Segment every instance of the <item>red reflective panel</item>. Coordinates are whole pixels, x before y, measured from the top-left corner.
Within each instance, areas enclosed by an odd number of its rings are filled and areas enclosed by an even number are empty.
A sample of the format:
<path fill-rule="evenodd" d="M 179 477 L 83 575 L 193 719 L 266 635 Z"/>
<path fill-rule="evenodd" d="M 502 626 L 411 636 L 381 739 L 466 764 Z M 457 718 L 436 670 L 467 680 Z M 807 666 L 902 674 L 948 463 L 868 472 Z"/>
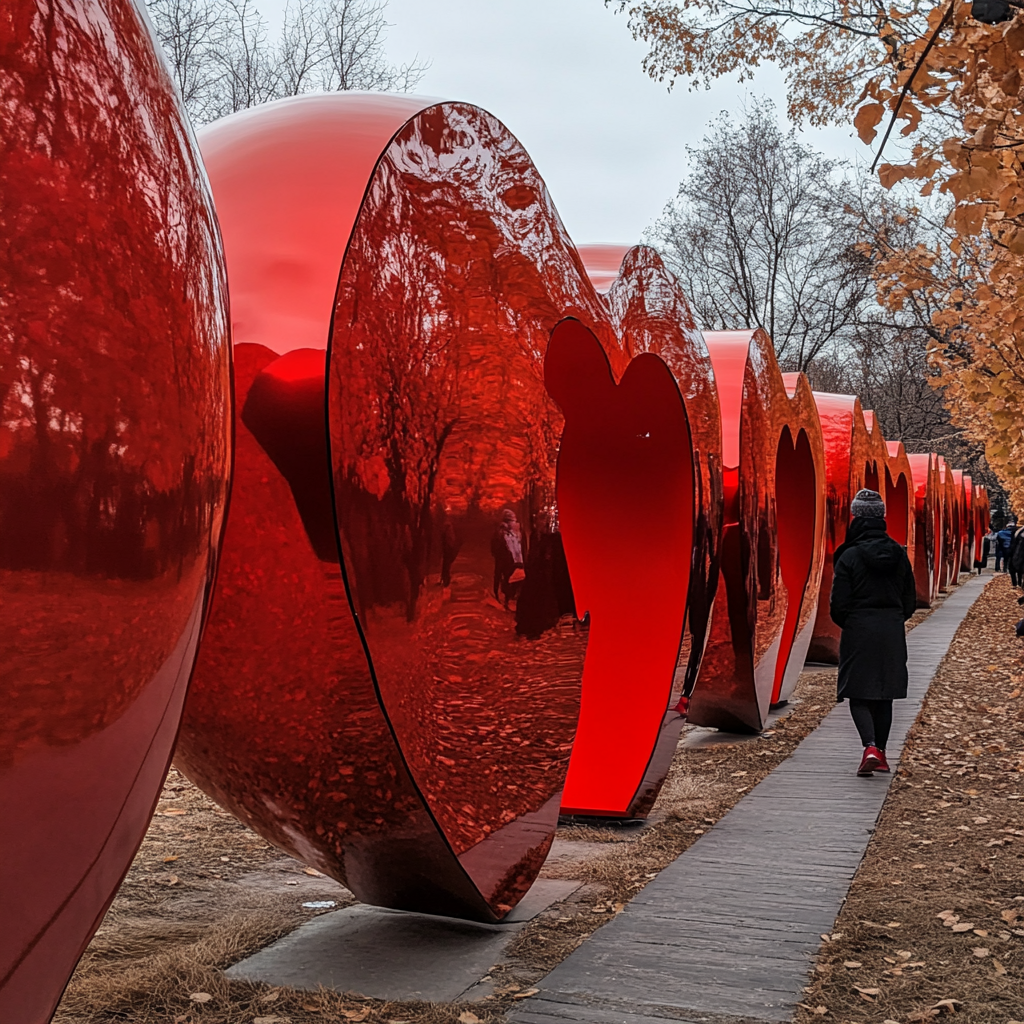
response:
<path fill-rule="evenodd" d="M 689 721 L 736 731 L 759 731 L 772 701 L 787 698 L 802 665 L 816 608 L 824 554 L 825 509 L 823 441 L 815 405 L 805 378 L 798 374 L 787 387 L 777 365 L 770 339 L 763 331 L 706 333 L 722 409 L 725 510 L 722 550 L 722 570 L 707 651 L 690 706 Z"/>
<path fill-rule="evenodd" d="M 237 471 L 218 590 L 181 736 L 178 760 L 190 777 L 269 840 L 348 885 L 363 902 L 489 920 L 502 918 L 531 885 L 551 843 L 578 714 L 587 627 L 577 622 L 554 501 L 555 465 L 563 418 L 543 387 L 543 363 L 551 330 L 567 314 L 591 326 L 619 365 L 627 361 L 528 155 L 498 121 L 472 106 L 346 94 L 284 100 L 206 128 L 201 140 L 221 215 L 232 282 L 236 341 Z"/>
<path fill-rule="evenodd" d="M 925 454 L 910 454 L 908 458 L 913 476 L 916 538 L 914 565 L 918 607 L 930 607 L 938 594 L 941 569 L 942 535 L 942 496 L 940 490 L 937 456 L 933 453 Z"/>
<path fill-rule="evenodd" d="M 0 1022 L 39 1024 L 49 1019 L 75 963 L 102 918 L 145 832 L 167 769 L 199 634 L 224 508 L 230 464 L 229 354 L 223 262 L 213 210 L 189 132 L 142 15 L 129 0 L 8 0 L 0 12 L 0 67 L 5 101 L 0 109 L 0 236 L 5 250 L 0 263 L 0 647 L 3 651 L 3 715 L 0 724 L 0 818 L 5 839 L 0 894 Z"/>

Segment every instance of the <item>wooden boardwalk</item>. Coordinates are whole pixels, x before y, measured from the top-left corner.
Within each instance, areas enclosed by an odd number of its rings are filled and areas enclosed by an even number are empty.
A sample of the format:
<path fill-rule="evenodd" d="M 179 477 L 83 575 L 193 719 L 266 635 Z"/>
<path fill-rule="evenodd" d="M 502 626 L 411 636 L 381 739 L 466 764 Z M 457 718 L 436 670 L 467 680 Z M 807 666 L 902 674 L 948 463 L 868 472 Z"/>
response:
<path fill-rule="evenodd" d="M 569 1021 L 590 1024 L 656 1024 L 665 1020 L 721 1024 L 790 1021 L 808 978 L 823 933 L 830 932 L 869 841 L 887 792 L 888 776 L 856 777 L 855 768 L 859 747 L 846 703 L 836 706 L 797 750 L 628 904 L 624 911 L 598 931 L 542 981 L 540 993 L 515 1009 L 508 1019 L 518 1024 L 556 1024 Z M 889 757 L 894 764 L 932 678 L 956 630 L 988 578 L 973 577 L 908 635 L 910 686 L 907 700 L 896 702 Z"/>

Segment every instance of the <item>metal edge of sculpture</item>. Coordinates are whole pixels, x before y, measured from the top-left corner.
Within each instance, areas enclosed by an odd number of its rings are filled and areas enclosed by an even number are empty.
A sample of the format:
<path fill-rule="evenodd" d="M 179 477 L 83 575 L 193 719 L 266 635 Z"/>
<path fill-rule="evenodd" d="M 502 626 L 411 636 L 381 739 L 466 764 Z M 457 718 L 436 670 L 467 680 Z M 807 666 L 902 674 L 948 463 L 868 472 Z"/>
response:
<path fill-rule="evenodd" d="M 630 247 L 604 298 L 618 335 L 630 356 L 656 354 L 668 366 L 682 396 L 692 462 L 682 496 L 692 507 L 685 529 L 689 531 L 688 576 L 677 583 L 675 595 L 664 598 L 664 609 L 677 609 L 665 624 L 654 596 L 664 590 L 662 556 L 677 543 L 665 536 L 666 524 L 652 519 L 647 529 L 640 522 L 655 513 L 649 497 L 637 503 L 630 522 L 608 522 L 585 551 L 574 534 L 588 508 L 620 508 L 623 499 L 614 488 L 602 499 L 598 490 L 631 469 L 597 463 L 581 474 L 581 460 L 593 458 L 580 434 L 587 416 L 592 430 L 629 464 L 631 446 L 642 437 L 641 452 L 650 447 L 649 429 L 620 435 L 625 422 L 617 406 L 577 410 L 568 424 L 559 459 L 559 509 L 573 508 L 573 525 L 562 516 L 571 573 L 577 584 L 578 614 L 592 613 L 591 645 L 585 670 L 581 718 L 563 797 L 563 813 L 599 817 L 638 818 L 648 814 L 669 770 L 704 651 L 717 579 L 722 506 L 720 415 L 714 377 L 706 347 L 679 283 L 653 248 Z M 613 574 L 607 569 L 608 538 L 620 535 L 639 550 Z M 614 258 L 616 247 L 602 246 L 583 251 L 585 264 L 597 249 L 602 258 Z M 637 578 L 627 593 L 616 583 Z M 616 402 L 628 402 L 624 394 L 612 391 Z M 602 635 L 611 623 L 616 633 Z M 677 557 L 687 558 L 685 545 Z M 674 617 L 682 607 L 682 622 Z M 637 491 L 650 491 L 646 482 Z M 583 492 L 595 495 L 584 502 Z"/>
<path fill-rule="evenodd" d="M 918 607 L 929 608 L 938 596 L 942 554 L 942 498 L 939 488 L 937 457 L 934 453 L 911 453 L 908 457 L 913 475 L 915 512 L 915 532 L 917 543 L 913 565 L 915 574 Z"/>
<path fill-rule="evenodd" d="M 141 5 L 125 0 L 83 0 L 75 4 L 13 0 L 0 13 L 0 68 L 6 100 L 0 114 L 3 259 L 0 350 L 0 578 L 3 604 L 4 712 L 0 740 L 0 815 L 6 837 L 0 906 L 0 1021 L 39 1024 L 50 1019 L 74 966 L 113 899 L 150 822 L 167 771 L 215 568 L 231 468 L 229 325 L 221 243 L 207 183 L 187 122 Z"/>
<path fill-rule="evenodd" d="M 859 398 L 849 395 L 814 392 L 814 398 L 820 419 L 825 451 L 827 520 L 825 565 L 820 584 L 818 608 L 809 653 L 811 660 L 833 664 L 838 662 L 840 629 L 830 618 L 829 604 L 833 575 L 832 561 L 834 552 L 844 541 L 850 517 L 850 504 L 857 491 L 864 487 L 878 484 L 877 462 L 880 455 L 869 432 Z"/>
<path fill-rule="evenodd" d="M 824 455 L 813 402 L 789 400 L 768 334 L 758 331 L 705 332 L 719 393 L 723 440 L 724 517 L 719 585 L 705 657 L 688 707 L 689 722 L 740 732 L 761 731 L 780 670 L 783 675 L 794 637 L 787 629 L 787 595 L 779 549 L 789 538 L 779 536 L 779 498 L 788 502 L 783 514 L 795 552 L 801 544 L 812 551 L 793 560 L 813 564 L 822 556 L 812 550 L 817 543 L 824 544 L 824 531 L 814 519 L 825 508 L 819 497 L 824 481 Z M 802 485 L 777 493 L 775 485 L 779 456 L 796 464 L 786 469 L 787 477 Z"/>

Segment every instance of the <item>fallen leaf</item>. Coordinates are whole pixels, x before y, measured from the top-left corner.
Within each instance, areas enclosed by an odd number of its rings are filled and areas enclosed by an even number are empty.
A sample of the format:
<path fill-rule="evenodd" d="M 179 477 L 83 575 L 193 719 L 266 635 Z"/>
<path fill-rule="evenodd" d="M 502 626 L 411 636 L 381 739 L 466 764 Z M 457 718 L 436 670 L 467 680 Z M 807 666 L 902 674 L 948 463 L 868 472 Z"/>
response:
<path fill-rule="evenodd" d="M 738 771 L 733 773 L 732 773 L 730 777 L 735 778 L 743 777 L 747 775 L 747 771 Z"/>
<path fill-rule="evenodd" d="M 342 1011 L 342 1015 L 348 1020 L 359 1022 L 366 1020 L 370 1012 L 370 1007 L 365 1007 L 358 1011 Z"/>
<path fill-rule="evenodd" d="M 158 813 L 164 816 L 179 816 L 184 815 L 188 812 L 184 809 L 176 808 L 171 808 Z"/>
<path fill-rule="evenodd" d="M 980 937 L 988 937 L 989 934 L 987 930 L 981 929 L 974 929 L 974 934 Z"/>
<path fill-rule="evenodd" d="M 537 988 L 532 988 L 513 994 L 513 1000 L 519 1000 L 527 998 L 537 994 L 540 990 Z"/>
<path fill-rule="evenodd" d="M 172 855 L 174 856 L 163 857 L 163 863 L 169 863 L 177 860 L 180 857 L 177 855 Z"/>
<path fill-rule="evenodd" d="M 1001 976 L 1006 974 L 1007 972 L 1006 968 L 997 960 L 992 960 L 993 965 L 995 974 Z"/>
<path fill-rule="evenodd" d="M 891 928 L 900 928 L 902 925 L 902 923 L 897 921 L 891 921 L 887 923 L 886 927 Z"/>
<path fill-rule="evenodd" d="M 953 1013 L 957 1012 L 957 1006 L 962 1005 L 961 1001 L 953 999 L 944 999 L 939 1001 L 930 1008 L 934 1010 L 945 1010 L 949 1013 Z"/>
<path fill-rule="evenodd" d="M 322 1011 L 322 1007 L 318 1005 L 308 1004 L 301 1004 L 301 1008 L 307 1012 L 318 1013 Z"/>
<path fill-rule="evenodd" d="M 287 1024 L 288 1018 L 277 1016 L 265 1016 L 263 1017 L 257 1017 L 253 1019 L 253 1024 Z"/>
<path fill-rule="evenodd" d="M 851 969 L 855 969 L 859 968 L 863 966 L 862 962 L 854 961 L 844 961 L 844 967 Z"/>
<path fill-rule="evenodd" d="M 264 1003 L 269 1003 L 278 999 L 281 991 L 276 989 L 267 993 L 260 997 L 260 1001 Z"/>
<path fill-rule="evenodd" d="M 961 933 L 973 930 L 975 926 L 971 923 L 957 923 L 952 926 L 952 931 L 954 932 Z"/>
<path fill-rule="evenodd" d="M 826 1006 L 818 1006 L 813 1008 L 811 1012 L 817 1015 L 825 1015 L 829 1012 Z"/>
<path fill-rule="evenodd" d="M 990 953 L 990 949 L 982 947 L 975 947 L 972 951 L 975 957 L 982 958 L 988 957 Z"/>
<path fill-rule="evenodd" d="M 189 997 L 191 1001 L 198 1003 L 206 1003 L 212 1000 L 212 994 L 205 992 L 194 992 L 196 993 L 191 993 Z"/>
<path fill-rule="evenodd" d="M 324 877 L 323 873 L 314 868 L 310 867 L 303 868 L 303 873 L 310 876 L 315 877 Z"/>
<path fill-rule="evenodd" d="M 460 1014 L 458 1020 L 462 1024 L 480 1024 L 480 1019 L 474 1012 L 466 1010 Z"/>

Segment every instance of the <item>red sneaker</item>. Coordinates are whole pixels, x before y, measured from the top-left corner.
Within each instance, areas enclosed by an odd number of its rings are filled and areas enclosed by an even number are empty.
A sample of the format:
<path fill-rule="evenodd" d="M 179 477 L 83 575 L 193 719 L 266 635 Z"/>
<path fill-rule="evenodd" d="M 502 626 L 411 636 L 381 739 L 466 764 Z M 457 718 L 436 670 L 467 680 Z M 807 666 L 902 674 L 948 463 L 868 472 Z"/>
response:
<path fill-rule="evenodd" d="M 884 763 L 884 759 L 876 747 L 869 746 L 865 748 L 862 760 L 857 772 L 858 776 L 871 776 L 874 770 L 878 769 Z"/>
<path fill-rule="evenodd" d="M 876 753 L 881 762 L 875 770 L 881 772 L 888 773 L 892 771 L 887 761 L 885 751 L 881 749 L 876 749 Z"/>

